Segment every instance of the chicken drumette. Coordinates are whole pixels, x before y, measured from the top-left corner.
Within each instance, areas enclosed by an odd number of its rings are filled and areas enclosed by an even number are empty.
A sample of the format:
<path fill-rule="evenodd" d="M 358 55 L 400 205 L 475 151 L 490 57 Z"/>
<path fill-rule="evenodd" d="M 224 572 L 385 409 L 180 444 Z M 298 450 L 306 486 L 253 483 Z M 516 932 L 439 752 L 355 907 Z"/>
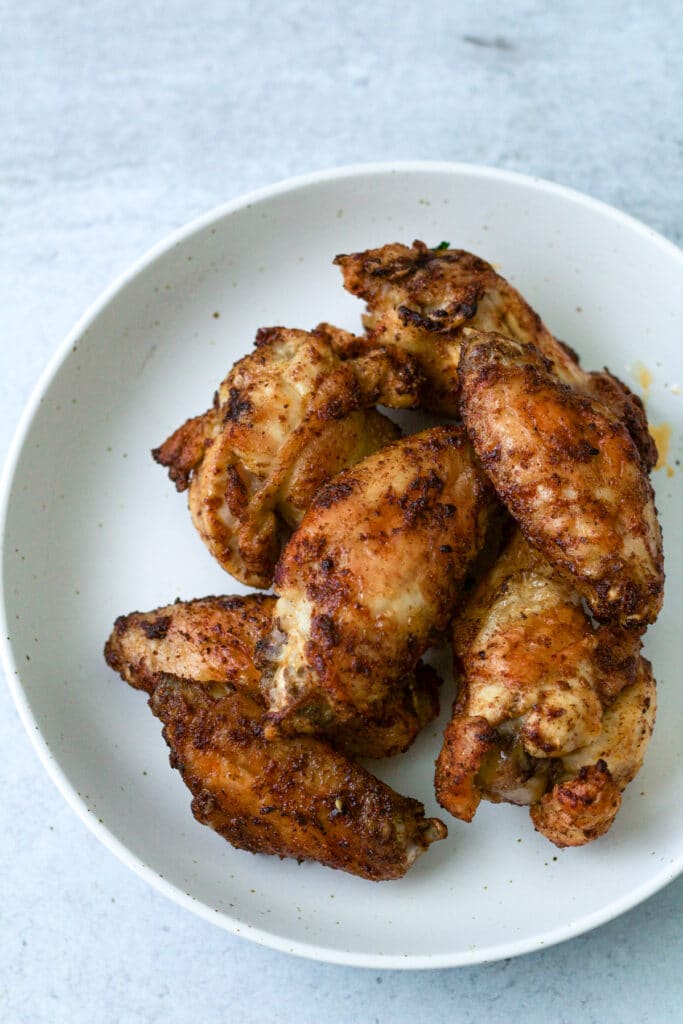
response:
<path fill-rule="evenodd" d="M 445 243 L 431 250 L 418 240 L 410 247 L 398 243 L 335 258 L 343 273 L 345 288 L 367 302 L 367 312 L 363 319 L 368 335 L 361 344 L 357 338 L 346 340 L 356 353 L 388 345 L 402 347 L 415 358 L 430 385 L 422 405 L 435 412 L 457 417 L 460 409 L 458 367 L 464 327 L 497 332 L 534 346 L 550 361 L 558 378 L 578 391 L 604 402 L 630 430 L 648 471 L 654 466 L 658 454 L 648 430 L 642 402 L 625 385 L 607 372 L 589 373 L 582 369 L 572 349 L 557 340 L 517 290 L 484 260 L 468 252 L 450 248 Z"/>
<path fill-rule="evenodd" d="M 664 574 L 661 534 L 648 475 L 626 426 L 601 402 L 581 394 L 558 380 L 549 361 L 534 347 L 497 334 L 467 331 L 459 367 L 462 413 L 468 436 L 501 501 L 505 504 L 530 542 L 574 585 L 599 620 L 613 620 L 640 632 L 656 619 L 662 602 Z"/>
<path fill-rule="evenodd" d="M 272 732 L 316 732 L 328 722 L 348 722 L 360 715 L 378 715 L 413 676 L 418 659 L 447 627 L 457 600 L 460 586 L 483 543 L 495 501 L 461 428 L 443 425 L 393 443 L 323 487 L 285 549 L 276 571 L 275 588 L 279 596 L 274 613 L 275 626 L 268 642 L 258 651 L 263 671 L 262 686 L 272 713 Z"/>
<path fill-rule="evenodd" d="M 621 793 L 640 768 L 655 719 L 655 684 L 649 663 L 640 656 L 640 641 L 629 631 L 593 626 L 582 609 L 580 597 L 516 531 L 500 559 L 478 585 L 454 626 L 454 653 L 462 674 L 460 691 L 437 764 L 435 781 L 438 801 L 455 816 L 470 822 L 481 799 L 528 805 L 535 827 L 559 847 L 581 845 L 608 831 L 620 806 Z"/>
<path fill-rule="evenodd" d="M 211 553 L 228 572 L 247 585 L 268 588 L 283 540 L 298 525 L 314 494 L 324 482 L 401 435 L 397 426 L 372 408 L 379 401 L 398 407 L 417 405 L 423 381 L 410 356 L 401 350 L 389 348 L 368 353 L 358 358 L 342 358 L 338 353 L 351 346 L 352 336 L 328 324 L 310 332 L 275 327 L 258 331 L 255 350 L 237 362 L 217 391 L 212 409 L 188 421 L 153 452 L 154 459 L 166 467 L 178 490 L 189 489 L 189 504 L 194 524 Z"/>
<path fill-rule="evenodd" d="M 209 598 L 119 618 L 104 650 L 108 662 L 130 684 L 149 693 L 151 710 L 164 724 L 163 734 L 171 750 L 170 758 L 193 795 L 192 810 L 198 821 L 213 828 L 236 847 L 256 852 L 313 860 L 375 881 L 400 877 L 431 843 L 446 836 L 446 827 L 437 819 L 425 819 L 423 805 L 394 791 L 329 743 L 313 737 L 264 739 L 265 708 L 253 662 L 255 646 L 270 626 L 273 598 L 254 595 L 241 598 Z"/>

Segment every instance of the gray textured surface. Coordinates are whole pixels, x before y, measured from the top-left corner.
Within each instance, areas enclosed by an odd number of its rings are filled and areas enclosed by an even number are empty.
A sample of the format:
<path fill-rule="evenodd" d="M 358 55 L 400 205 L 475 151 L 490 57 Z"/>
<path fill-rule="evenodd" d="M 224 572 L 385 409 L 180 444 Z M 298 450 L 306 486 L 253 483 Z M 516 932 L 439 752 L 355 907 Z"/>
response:
<path fill-rule="evenodd" d="M 0 6 L 2 61 L 0 176 L 3 227 L 1 247 L 0 448 L 3 452 L 39 371 L 78 315 L 115 274 L 173 227 L 239 192 L 297 173 L 354 161 L 415 157 L 472 161 L 525 171 L 579 188 L 629 211 L 679 243 L 683 234 L 683 80 L 680 57 L 683 9 L 677 0 L 546 3 L 520 0 L 500 4 L 283 3 L 206 1 L 197 8 L 176 0 L 148 4 L 27 0 L 20 6 L 4 1 Z M 4 689 L 0 690 L 0 740 L 4 763 L 0 864 L 3 927 L 0 931 L 0 1017 L 15 1022 L 295 1021 L 503 1021 L 658 1022 L 680 1020 L 682 879 L 617 921 L 558 948 L 492 966 L 422 974 L 356 971 L 294 960 L 229 936 L 169 904 L 115 861 L 70 812 L 43 773 Z"/>

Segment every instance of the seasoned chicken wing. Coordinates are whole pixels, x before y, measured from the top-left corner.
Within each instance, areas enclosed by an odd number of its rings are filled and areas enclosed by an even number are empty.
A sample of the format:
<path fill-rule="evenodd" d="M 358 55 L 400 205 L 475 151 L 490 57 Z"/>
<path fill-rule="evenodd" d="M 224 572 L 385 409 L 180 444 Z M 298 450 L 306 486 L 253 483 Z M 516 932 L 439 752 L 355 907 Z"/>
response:
<path fill-rule="evenodd" d="M 106 646 L 106 659 L 129 683 L 150 693 L 150 708 L 164 724 L 163 734 L 171 750 L 170 758 L 193 795 L 192 810 L 197 820 L 213 828 L 233 845 L 249 851 L 316 861 L 373 880 L 399 878 L 431 843 L 446 836 L 446 827 L 437 819 L 426 819 L 420 802 L 400 795 L 330 745 L 312 737 L 267 741 L 264 737 L 264 707 L 252 661 L 254 647 L 268 618 L 271 599 L 253 596 L 245 598 L 211 598 L 120 618 Z"/>
<path fill-rule="evenodd" d="M 316 732 L 327 721 L 346 722 L 361 714 L 376 715 L 413 676 L 417 660 L 448 626 L 464 576 L 483 544 L 493 501 L 492 492 L 475 459 L 461 427 L 439 426 L 396 442 L 343 473 L 319 491 L 303 521 L 285 549 L 276 571 L 275 588 L 279 595 L 274 614 L 275 625 L 270 640 L 259 650 L 263 673 L 262 686 L 272 713 L 273 731 Z"/>
<path fill-rule="evenodd" d="M 263 740 L 261 706 L 239 690 L 218 699 L 210 697 L 201 685 L 173 680 L 157 687 L 150 701 L 153 712 L 162 720 L 173 766 L 178 768 L 193 796 L 192 809 L 197 821 L 210 826 L 235 846 L 249 851 L 316 861 L 377 882 L 401 877 L 433 841 L 446 837 L 446 827 L 437 819 L 426 819 L 422 803 L 397 793 L 333 747 L 311 737 Z"/>
<path fill-rule="evenodd" d="M 462 676 L 461 688 L 437 763 L 435 782 L 438 801 L 455 816 L 470 822 L 481 799 L 529 805 L 534 826 L 558 846 L 580 845 L 606 832 L 620 807 L 621 792 L 638 771 L 653 727 L 655 710 L 655 686 L 649 664 L 640 655 L 640 640 L 629 631 L 594 628 L 582 608 L 580 596 L 517 532 L 497 563 L 481 581 L 454 626 L 454 651 Z"/>
<path fill-rule="evenodd" d="M 254 666 L 256 649 L 267 641 L 273 627 L 274 596 L 253 594 L 248 597 L 208 597 L 175 604 L 144 613 L 134 612 L 118 619 L 105 649 L 106 660 L 130 685 L 151 694 L 162 678 L 169 675 L 220 688 L 225 684 L 238 687 L 265 706 L 259 686 L 260 673 Z M 351 756 L 381 758 L 405 751 L 421 729 L 438 714 L 438 676 L 429 666 L 418 664 L 413 676 L 393 692 L 381 714 L 358 716 L 345 723 L 327 722 L 324 737 Z"/>
<path fill-rule="evenodd" d="M 343 359 L 336 353 L 349 346 L 352 335 L 327 325 L 311 333 L 277 327 L 258 331 L 255 350 L 237 362 L 217 391 L 212 409 L 188 421 L 152 453 L 155 459 L 167 468 L 179 491 L 189 488 L 189 504 L 194 524 L 211 553 L 228 572 L 247 585 L 268 588 L 284 537 L 298 525 L 315 492 L 327 480 L 400 435 L 399 428 L 371 407 L 382 399 L 397 407 L 416 404 L 423 384 L 409 356 L 400 350 L 375 351 L 356 359 Z"/>
<path fill-rule="evenodd" d="M 341 267 L 346 289 L 367 302 L 367 312 L 363 319 L 369 335 L 364 342 L 366 350 L 389 344 L 403 348 L 417 360 L 430 385 L 422 403 L 433 412 L 459 416 L 459 390 L 458 367 L 463 328 L 470 327 L 489 332 L 494 331 L 535 346 L 551 362 L 558 378 L 579 392 L 600 399 L 630 429 L 648 471 L 655 465 L 657 453 L 640 399 L 608 372 L 590 373 L 582 369 L 574 352 L 555 338 L 516 289 L 481 258 L 466 251 L 449 248 L 445 243 L 431 250 L 423 242 L 415 241 L 411 247 L 396 243 L 358 253 L 337 256 L 335 263 Z M 358 339 L 348 339 L 356 353 L 362 350 Z"/>
<path fill-rule="evenodd" d="M 638 631 L 655 620 L 662 604 L 664 575 L 661 532 L 657 518 L 652 488 L 642 462 L 626 427 L 601 402 L 580 394 L 558 381 L 548 361 L 534 348 L 500 335 L 469 331 L 463 345 L 459 371 L 462 388 L 462 414 L 470 440 L 498 494 L 520 526 L 525 536 L 576 588 L 598 619 L 613 619 Z"/>

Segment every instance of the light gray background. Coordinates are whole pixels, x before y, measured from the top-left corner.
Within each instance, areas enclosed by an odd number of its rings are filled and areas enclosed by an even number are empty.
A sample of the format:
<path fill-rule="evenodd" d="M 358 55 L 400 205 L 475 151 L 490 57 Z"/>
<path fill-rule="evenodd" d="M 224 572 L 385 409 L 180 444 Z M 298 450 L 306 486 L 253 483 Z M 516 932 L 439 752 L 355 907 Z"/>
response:
<path fill-rule="evenodd" d="M 304 2 L 179 2 L 4 0 L 0 5 L 1 42 L 0 449 L 3 454 L 37 375 L 69 327 L 110 280 L 166 232 L 225 199 L 289 175 L 349 162 L 406 158 L 470 161 L 528 172 L 576 187 L 625 209 L 679 243 L 683 232 L 683 7 L 678 0 L 474 3 Z M 193 917 L 149 889 L 100 846 L 52 788 L 24 734 L 5 687 L 0 690 L 0 748 L 3 754 L 0 848 L 0 1018 L 4 1022 L 271 1022 L 509 1022 L 658 1022 L 680 1020 L 683 879 L 597 932 L 544 952 L 493 965 L 427 973 L 367 972 L 306 962 L 251 945 Z"/>

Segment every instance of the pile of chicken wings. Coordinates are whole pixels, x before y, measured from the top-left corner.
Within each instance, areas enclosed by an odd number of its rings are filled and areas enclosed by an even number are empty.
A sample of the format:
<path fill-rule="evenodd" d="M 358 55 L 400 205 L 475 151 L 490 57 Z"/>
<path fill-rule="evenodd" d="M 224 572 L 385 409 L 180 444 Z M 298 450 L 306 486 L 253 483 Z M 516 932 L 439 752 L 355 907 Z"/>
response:
<path fill-rule="evenodd" d="M 553 336 L 520 294 L 483 259 L 443 243 L 434 250 L 417 241 L 336 257 L 346 288 L 367 304 L 359 336 L 324 323 L 310 331 L 277 327 L 259 329 L 253 350 L 232 367 L 207 411 L 185 422 L 152 454 L 181 492 L 187 490 L 192 521 L 207 548 L 224 569 L 242 583 L 274 593 L 204 598 L 118 618 L 105 647 L 106 660 L 130 685 L 146 692 L 177 767 L 193 796 L 193 815 L 241 849 L 317 861 L 375 881 L 400 877 L 447 828 L 416 800 L 396 793 L 357 761 L 402 753 L 438 712 L 440 678 L 422 658 L 430 648 L 452 641 L 458 691 L 435 770 L 438 803 L 454 817 L 471 822 L 481 800 L 527 805 L 535 828 L 559 847 L 583 845 L 608 831 L 619 809 L 622 792 L 641 766 L 655 718 L 655 680 L 641 649 L 643 633 L 661 609 L 664 579 L 661 535 L 649 475 L 657 457 L 641 401 L 611 374 L 586 372 L 571 349 Z M 440 424 L 408 437 L 376 407 L 423 409 L 439 417 Z"/>

